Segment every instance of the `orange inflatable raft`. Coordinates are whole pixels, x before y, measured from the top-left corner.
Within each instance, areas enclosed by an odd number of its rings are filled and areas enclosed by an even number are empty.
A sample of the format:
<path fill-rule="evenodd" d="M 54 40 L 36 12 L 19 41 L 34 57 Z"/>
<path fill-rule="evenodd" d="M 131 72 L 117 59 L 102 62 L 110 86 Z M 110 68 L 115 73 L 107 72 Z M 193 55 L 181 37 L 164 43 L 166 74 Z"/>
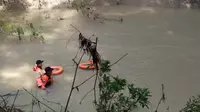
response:
<path fill-rule="evenodd" d="M 49 66 L 54 69 L 52 73 L 52 75 L 57 75 L 61 74 L 64 70 L 61 66 Z M 33 69 L 33 71 L 38 71 L 39 68 L 36 66 L 34 66 Z"/>
<path fill-rule="evenodd" d="M 87 70 L 95 69 L 95 65 L 93 64 L 93 60 L 89 60 L 88 62 L 81 63 L 77 66 L 79 66 L 79 68 L 84 69 L 89 69 Z"/>
<path fill-rule="evenodd" d="M 64 70 L 61 66 L 49 66 L 54 69 L 52 73 L 52 75 L 57 75 L 61 74 Z"/>

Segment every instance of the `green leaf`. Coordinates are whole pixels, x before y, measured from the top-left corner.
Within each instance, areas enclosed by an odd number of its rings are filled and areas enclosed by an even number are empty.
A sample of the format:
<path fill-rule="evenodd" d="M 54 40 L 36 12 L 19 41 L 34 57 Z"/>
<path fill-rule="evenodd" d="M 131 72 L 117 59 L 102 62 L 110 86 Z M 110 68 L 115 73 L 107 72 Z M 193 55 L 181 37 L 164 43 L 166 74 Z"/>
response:
<path fill-rule="evenodd" d="M 151 97 L 150 92 L 148 88 L 141 88 L 137 87 L 133 84 L 128 84 L 126 79 L 121 78 L 117 76 L 118 77 L 112 77 L 114 76 L 110 75 L 111 68 L 110 67 L 110 61 L 106 60 L 102 60 L 101 63 L 100 73 L 103 79 L 103 81 L 99 84 L 100 92 L 99 103 L 100 110 L 97 110 L 97 112 L 128 112 L 139 106 L 140 107 L 144 108 L 147 107 L 148 109 L 149 101 L 149 97 Z M 127 92 L 126 90 L 125 92 L 126 87 L 128 90 L 128 94 L 123 94 Z"/>
<path fill-rule="evenodd" d="M 110 61 L 106 60 L 102 60 L 101 63 L 101 69 L 100 67 L 101 72 L 106 73 L 111 71 L 110 65 Z"/>
<path fill-rule="evenodd" d="M 198 94 L 195 98 L 194 95 L 191 99 L 190 97 L 186 104 L 186 106 L 179 112 L 199 112 L 200 108 L 200 97 Z"/>
<path fill-rule="evenodd" d="M 24 32 L 22 27 L 18 26 L 17 28 L 17 32 L 19 35 L 23 34 L 24 36 Z"/>

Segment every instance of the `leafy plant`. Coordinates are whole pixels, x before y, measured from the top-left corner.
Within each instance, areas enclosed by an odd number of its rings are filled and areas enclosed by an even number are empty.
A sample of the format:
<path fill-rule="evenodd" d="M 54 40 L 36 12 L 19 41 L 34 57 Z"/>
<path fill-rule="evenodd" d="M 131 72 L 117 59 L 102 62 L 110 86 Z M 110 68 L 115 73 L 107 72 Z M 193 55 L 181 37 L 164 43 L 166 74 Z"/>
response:
<path fill-rule="evenodd" d="M 11 23 L 6 22 L 2 20 L 0 20 L 0 27 L 2 32 L 4 33 L 13 34 L 15 31 L 15 25 Z"/>
<path fill-rule="evenodd" d="M 80 12 L 85 16 L 89 17 L 90 15 L 90 13 L 91 15 L 93 11 L 92 8 L 92 4 L 90 2 L 86 1 L 74 0 L 72 3 L 72 8 L 74 8 L 79 12 Z"/>
<path fill-rule="evenodd" d="M 133 84 L 131 84 L 127 83 L 126 79 L 119 78 L 118 76 L 116 77 L 110 75 L 111 68 L 110 63 L 108 60 L 102 60 L 101 67 L 100 71 L 101 69 L 102 80 L 99 84 L 100 93 L 99 97 L 99 101 L 97 104 L 97 112 L 129 112 L 135 108 L 140 107 L 144 108 L 147 107 L 148 109 L 150 93 L 149 89 L 145 88 L 141 88 L 137 87 Z"/>
<path fill-rule="evenodd" d="M 41 36 L 41 32 L 37 29 L 34 27 L 33 23 L 29 23 L 28 25 L 30 29 L 31 33 L 30 38 L 30 40 L 37 39 L 41 40 L 42 42 L 43 44 L 44 42 L 44 38 L 42 34 Z"/>
<path fill-rule="evenodd" d="M 190 101 L 187 101 L 186 106 L 186 107 L 179 111 L 182 112 L 200 112 L 200 95 L 196 95 L 198 96 L 196 97 L 193 96 L 193 97 L 188 100 Z"/>
<path fill-rule="evenodd" d="M 18 36 L 18 39 L 21 41 L 22 40 L 21 35 L 24 35 L 24 31 L 22 27 L 21 26 L 17 26 L 16 29 L 15 29 Z"/>
<path fill-rule="evenodd" d="M 2 32 L 10 35 L 17 34 L 19 40 L 21 41 L 22 40 L 21 36 L 24 35 L 24 31 L 22 27 L 19 25 L 17 25 L 7 22 L 1 20 L 0 23 L 0 27 Z"/>
<path fill-rule="evenodd" d="M 110 65 L 110 61 L 106 60 L 102 60 L 101 67 L 100 69 L 102 73 L 109 73 L 111 70 Z"/>
<path fill-rule="evenodd" d="M 14 35 L 12 34 L 17 34 L 18 40 L 21 41 L 22 39 L 22 35 L 26 34 L 25 33 L 25 29 L 28 30 L 32 31 L 31 32 L 30 38 L 29 38 L 30 40 L 37 39 L 43 42 L 44 44 L 44 39 L 43 34 L 42 36 L 40 30 L 36 29 L 32 23 L 31 22 L 28 26 L 30 27 L 28 28 L 23 27 L 23 25 L 16 25 L 12 23 L 7 22 L 2 20 L 0 20 L 0 26 L 1 32 L 6 33 L 4 34 Z"/>

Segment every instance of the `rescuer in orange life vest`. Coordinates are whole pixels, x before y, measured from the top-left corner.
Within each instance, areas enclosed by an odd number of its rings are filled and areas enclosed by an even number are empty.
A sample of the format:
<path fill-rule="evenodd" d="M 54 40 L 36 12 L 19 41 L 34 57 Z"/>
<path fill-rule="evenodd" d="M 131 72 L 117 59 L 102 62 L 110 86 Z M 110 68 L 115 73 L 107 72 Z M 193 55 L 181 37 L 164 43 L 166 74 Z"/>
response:
<path fill-rule="evenodd" d="M 42 83 L 43 83 L 41 87 L 42 88 L 44 89 L 45 88 L 50 85 L 51 85 L 51 84 L 53 81 L 52 73 L 53 69 L 51 67 L 47 67 L 45 68 L 45 72 L 41 77 Z"/>

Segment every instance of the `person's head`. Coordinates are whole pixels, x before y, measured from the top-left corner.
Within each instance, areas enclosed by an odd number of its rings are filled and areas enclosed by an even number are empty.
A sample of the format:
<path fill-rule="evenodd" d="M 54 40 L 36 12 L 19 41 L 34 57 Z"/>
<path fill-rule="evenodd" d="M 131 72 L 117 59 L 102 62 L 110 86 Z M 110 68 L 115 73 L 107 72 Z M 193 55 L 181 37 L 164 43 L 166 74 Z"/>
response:
<path fill-rule="evenodd" d="M 54 69 L 50 67 L 46 67 L 45 69 L 46 75 L 51 75 L 53 70 Z"/>
<path fill-rule="evenodd" d="M 37 60 L 36 63 L 37 66 L 42 68 L 42 65 L 44 61 L 42 60 Z"/>

